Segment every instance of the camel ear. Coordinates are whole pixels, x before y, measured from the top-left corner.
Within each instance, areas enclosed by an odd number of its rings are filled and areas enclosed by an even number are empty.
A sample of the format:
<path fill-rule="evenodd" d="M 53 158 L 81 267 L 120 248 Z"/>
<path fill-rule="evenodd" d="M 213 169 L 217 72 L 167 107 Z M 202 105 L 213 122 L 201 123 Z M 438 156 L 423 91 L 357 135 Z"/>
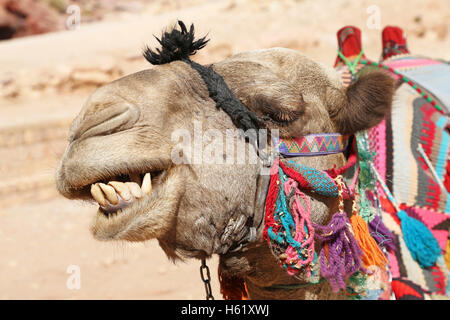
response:
<path fill-rule="evenodd" d="M 351 84 L 345 91 L 345 96 L 340 99 L 333 99 L 333 103 L 329 107 L 329 113 L 339 132 L 343 134 L 352 134 L 375 126 L 390 112 L 393 96 L 395 89 L 395 81 L 389 74 L 382 70 L 370 70 L 372 71 L 363 72 L 356 81 Z"/>

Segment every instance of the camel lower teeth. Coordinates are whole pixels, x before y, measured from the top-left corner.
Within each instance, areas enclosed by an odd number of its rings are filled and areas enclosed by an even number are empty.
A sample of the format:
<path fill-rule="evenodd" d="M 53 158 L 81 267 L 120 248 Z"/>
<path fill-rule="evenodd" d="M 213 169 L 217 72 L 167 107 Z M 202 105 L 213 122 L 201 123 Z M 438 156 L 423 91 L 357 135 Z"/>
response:
<path fill-rule="evenodd" d="M 128 187 L 125 183 L 114 181 L 110 181 L 108 184 L 109 186 L 110 184 L 121 197 L 123 199 L 126 201 L 127 201 L 131 200 L 132 196 L 130 191 Z"/>
<path fill-rule="evenodd" d="M 125 183 L 128 188 L 133 196 L 136 198 L 140 198 L 143 196 L 143 192 L 137 183 L 131 182 L 127 182 Z"/>
<path fill-rule="evenodd" d="M 114 205 L 117 205 L 119 201 L 118 197 L 114 188 L 108 185 L 102 184 L 104 183 L 100 183 L 99 185 L 105 195 L 108 202 Z"/>
<path fill-rule="evenodd" d="M 102 191 L 99 185 L 100 184 L 93 184 L 91 187 L 91 194 L 95 200 L 99 203 L 100 206 L 105 206 L 106 204 L 106 200 Z"/>
<path fill-rule="evenodd" d="M 109 213 L 117 211 L 131 204 L 135 201 L 147 195 L 151 194 L 152 188 L 150 173 L 146 173 L 143 179 L 141 187 L 137 182 L 127 182 L 111 181 L 107 184 L 101 183 L 96 183 L 91 185 L 91 194 L 94 199 L 104 211 Z"/>

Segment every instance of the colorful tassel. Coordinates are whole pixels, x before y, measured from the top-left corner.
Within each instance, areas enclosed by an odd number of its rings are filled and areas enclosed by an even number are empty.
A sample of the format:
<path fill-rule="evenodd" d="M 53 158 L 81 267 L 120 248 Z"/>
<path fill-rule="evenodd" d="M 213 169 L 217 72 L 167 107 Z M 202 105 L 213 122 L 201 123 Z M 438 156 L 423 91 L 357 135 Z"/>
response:
<path fill-rule="evenodd" d="M 323 247 L 320 253 L 320 264 L 322 276 L 329 280 L 334 292 L 336 292 L 340 289 L 345 289 L 345 283 L 348 277 L 359 270 L 365 271 L 360 258 L 363 253 L 356 240 L 351 229 L 350 221 L 344 211 L 343 194 L 343 185 L 342 176 L 337 176 L 336 181 L 338 185 L 339 193 L 339 211 L 334 214 L 329 224 L 325 226 L 314 224 L 316 238 L 323 242 Z"/>
<path fill-rule="evenodd" d="M 376 266 L 384 268 L 388 262 L 382 251 L 381 251 L 376 242 L 370 234 L 369 229 L 367 224 L 364 220 L 358 213 L 359 209 L 358 206 L 360 202 L 360 195 L 358 191 L 358 186 L 355 189 L 355 198 L 353 202 L 352 211 L 352 215 L 350 219 L 355 237 L 357 241 L 359 246 L 363 250 L 362 260 L 365 267 Z"/>
<path fill-rule="evenodd" d="M 431 266 L 435 264 L 437 259 L 441 253 L 440 247 L 436 239 L 427 227 L 422 222 L 411 217 L 403 210 L 400 210 L 396 213 L 401 221 L 401 228 L 405 242 L 412 256 L 419 264 L 422 268 Z"/>
<path fill-rule="evenodd" d="M 271 179 L 266 204 L 266 215 L 265 228 L 263 232 L 263 238 L 267 240 L 271 248 L 275 250 L 281 265 L 290 275 L 297 274 L 303 267 L 306 270 L 308 277 L 312 276 L 311 265 L 315 257 L 314 246 L 314 232 L 311 221 L 310 216 L 311 211 L 309 199 L 299 190 L 298 183 L 293 179 L 287 176 L 279 162 L 275 161 L 271 170 Z"/>
<path fill-rule="evenodd" d="M 397 215 L 401 222 L 401 227 L 404 240 L 414 260 L 416 260 L 422 268 L 429 267 L 435 264 L 437 259 L 441 253 L 441 249 L 438 242 L 426 225 L 419 221 L 409 216 L 404 210 L 400 210 L 393 196 L 372 164 L 372 168 L 378 180 L 390 202 L 395 208 L 397 212 Z"/>
<path fill-rule="evenodd" d="M 350 223 L 345 212 L 338 212 L 333 215 L 330 225 L 324 226 L 316 225 L 316 237 L 322 241 L 328 247 L 328 258 L 325 253 L 326 249 L 322 248 L 320 255 L 320 259 L 321 273 L 324 277 L 329 279 L 333 289 L 336 293 L 339 288 L 344 289 L 346 278 L 355 272 L 363 268 L 360 257 L 364 254 L 359 247 L 350 229 Z"/>
<path fill-rule="evenodd" d="M 444 257 L 444 260 L 446 265 L 449 270 L 450 270 L 450 239 L 448 239 L 447 242 L 446 253 Z M 450 282 L 449 280 L 449 284 L 450 286 Z"/>
<path fill-rule="evenodd" d="M 295 228 L 293 235 L 294 244 L 292 244 L 286 249 L 287 261 L 296 262 L 296 267 L 299 268 L 306 267 L 309 278 L 311 276 L 311 272 L 309 264 L 313 261 L 314 255 L 314 231 L 310 217 L 311 213 L 311 209 L 309 200 L 304 193 L 299 190 L 297 186 L 297 182 L 290 178 L 289 177 L 283 186 L 286 195 L 292 194 L 291 203 L 292 216 Z M 289 274 L 295 274 L 297 270 L 288 269 Z M 305 205 L 300 204 L 300 199 L 302 199 Z M 295 245 L 295 242 L 301 245 Z"/>
<path fill-rule="evenodd" d="M 270 171 L 271 178 L 270 179 L 268 193 L 266 197 L 265 212 L 265 224 L 263 232 L 263 239 L 268 241 L 270 245 L 270 239 L 268 233 L 269 228 L 272 228 L 275 233 L 278 229 L 274 219 L 274 215 L 273 215 L 275 208 L 275 204 L 279 190 L 280 186 L 279 173 L 279 161 L 277 158 L 274 162 Z"/>
<path fill-rule="evenodd" d="M 218 275 L 220 287 L 220 291 L 222 295 L 225 300 L 248 300 L 248 293 L 247 288 L 244 281 L 241 277 L 227 274 L 222 272 L 222 269 L 219 265 L 218 271 Z"/>
<path fill-rule="evenodd" d="M 354 234 L 359 246 L 363 250 L 362 260 L 365 267 L 374 266 L 378 266 L 384 268 L 388 262 L 385 256 L 378 246 L 375 240 L 370 234 L 368 226 L 366 222 L 357 214 L 353 214 L 350 219 L 353 229 Z"/>
<path fill-rule="evenodd" d="M 386 250 L 395 251 L 396 249 L 396 245 L 395 243 L 396 239 L 392 232 L 387 228 L 378 215 L 375 215 L 372 221 L 370 221 L 368 225 L 371 236 L 374 238 L 378 245 L 386 248 Z"/>

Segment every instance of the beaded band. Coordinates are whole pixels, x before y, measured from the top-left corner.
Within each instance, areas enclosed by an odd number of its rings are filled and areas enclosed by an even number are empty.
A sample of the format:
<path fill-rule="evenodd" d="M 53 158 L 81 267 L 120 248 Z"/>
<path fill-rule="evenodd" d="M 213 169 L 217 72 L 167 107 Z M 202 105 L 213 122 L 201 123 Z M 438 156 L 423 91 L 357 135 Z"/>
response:
<path fill-rule="evenodd" d="M 274 145 L 278 150 L 279 153 L 285 156 L 311 156 L 324 155 L 344 152 L 348 145 L 348 136 L 345 136 L 338 133 L 324 133 L 322 134 L 312 134 L 297 138 L 289 139 L 274 139 Z"/>

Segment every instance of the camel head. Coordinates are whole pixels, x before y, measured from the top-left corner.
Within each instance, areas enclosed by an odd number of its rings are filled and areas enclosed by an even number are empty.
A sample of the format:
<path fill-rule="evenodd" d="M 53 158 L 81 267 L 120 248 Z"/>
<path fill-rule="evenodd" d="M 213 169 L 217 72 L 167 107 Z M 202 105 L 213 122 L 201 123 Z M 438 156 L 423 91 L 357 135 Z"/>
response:
<path fill-rule="evenodd" d="M 293 50 L 278 48 L 258 50 L 239 54 L 207 67 L 192 62 L 188 57 L 207 43 L 204 38 L 194 41 L 193 28 L 188 31 L 181 22 L 181 32 L 177 29 L 164 33 L 160 41 L 162 49 L 157 52 L 147 49 L 144 56 L 155 66 L 150 69 L 132 74 L 100 87 L 90 96 L 70 127 L 68 144 L 56 172 L 57 188 L 62 195 L 70 199 L 81 199 L 98 203 L 99 207 L 93 219 L 91 231 L 96 240 L 113 240 L 142 241 L 156 238 L 169 258 L 186 257 L 202 258 L 215 253 L 224 253 L 247 239 L 260 240 L 267 180 L 261 175 L 262 162 L 249 159 L 258 159 L 255 148 L 236 129 L 277 129 L 281 137 L 292 137 L 321 132 L 338 132 L 350 134 L 377 124 L 389 110 L 393 91 L 392 79 L 382 72 L 376 71 L 363 75 L 346 90 L 336 72 Z M 325 157 L 328 161 L 345 161 L 342 154 Z M 239 142 L 248 148 L 238 151 Z M 239 155 L 246 155 L 244 161 L 237 161 Z M 180 144 L 192 147 L 180 150 Z M 320 163 L 312 158 L 311 163 Z"/>

